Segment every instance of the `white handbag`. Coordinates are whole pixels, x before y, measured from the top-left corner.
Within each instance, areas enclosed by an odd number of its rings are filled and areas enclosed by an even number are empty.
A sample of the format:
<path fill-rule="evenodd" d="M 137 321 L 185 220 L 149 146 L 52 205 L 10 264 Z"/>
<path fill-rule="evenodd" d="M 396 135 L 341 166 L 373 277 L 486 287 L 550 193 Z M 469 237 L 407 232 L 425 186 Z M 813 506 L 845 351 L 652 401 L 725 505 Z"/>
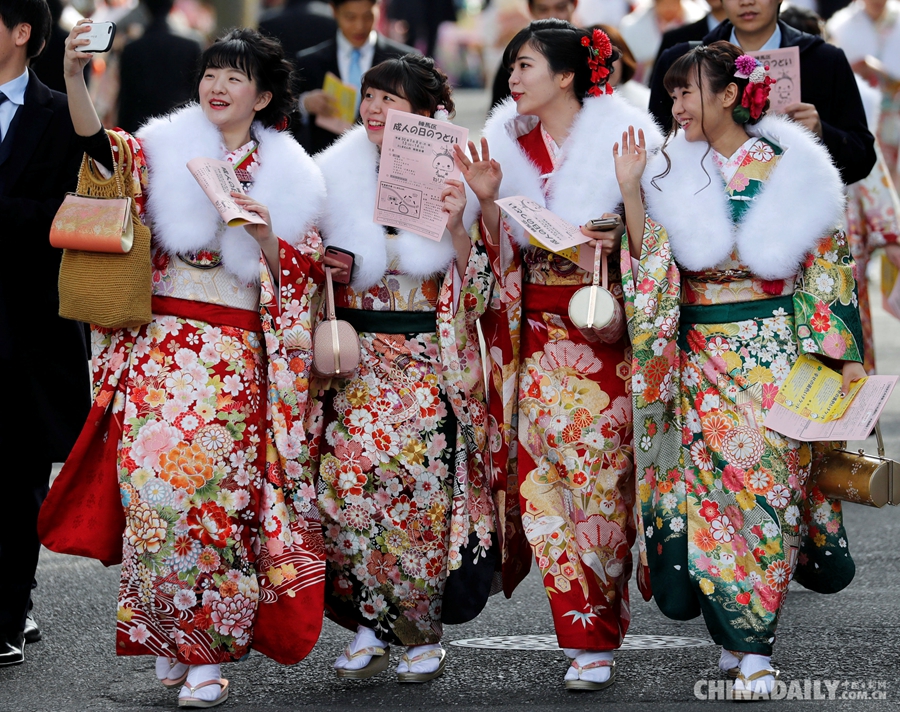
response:
<path fill-rule="evenodd" d="M 580 288 L 571 298 L 568 307 L 568 314 L 571 321 L 584 335 L 589 342 L 599 340 L 610 344 L 621 338 L 624 333 L 624 313 L 620 304 L 608 289 L 608 266 L 606 257 L 598 247 L 595 252 L 593 278 L 592 285 Z"/>

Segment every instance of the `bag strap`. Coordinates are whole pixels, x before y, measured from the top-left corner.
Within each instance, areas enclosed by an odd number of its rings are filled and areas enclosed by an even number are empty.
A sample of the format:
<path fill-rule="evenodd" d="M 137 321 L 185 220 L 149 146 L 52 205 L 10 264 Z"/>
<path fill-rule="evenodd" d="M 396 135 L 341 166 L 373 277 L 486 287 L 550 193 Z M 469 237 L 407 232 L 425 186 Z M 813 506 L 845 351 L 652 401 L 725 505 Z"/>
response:
<path fill-rule="evenodd" d="M 128 198 L 133 189 L 129 190 L 125 187 L 131 188 L 132 156 L 125 140 L 120 134 L 114 131 L 107 131 L 107 136 L 111 138 L 118 150 L 114 168 L 110 177 L 106 178 L 99 174 L 95 169 L 87 154 L 83 154 L 76 191 L 78 195 L 89 197 L 93 194 L 107 192 L 114 182 L 117 194 L 113 197 Z M 123 180 L 124 175 L 128 175 L 128 181 Z"/>
<path fill-rule="evenodd" d="M 885 456 L 885 450 L 884 443 L 880 427 L 880 421 L 876 421 L 874 428 L 876 436 L 877 446 L 877 450 L 879 457 L 884 458 Z"/>
<path fill-rule="evenodd" d="M 602 272 L 602 285 L 605 290 L 608 290 L 608 264 L 606 255 L 602 253 L 602 247 L 598 246 L 595 250 L 594 259 L 594 265 L 592 283 L 592 288 L 590 292 L 588 310 L 588 316 L 586 328 L 593 328 L 593 321 L 595 312 L 597 295 L 601 274 Z"/>
<path fill-rule="evenodd" d="M 342 370 L 340 342 L 338 328 L 338 323 L 335 312 L 332 274 L 332 268 L 326 265 L 324 269 L 326 277 L 326 319 L 330 322 L 331 336 L 331 342 L 333 353 L 333 361 L 334 375 L 340 374 Z"/>
<path fill-rule="evenodd" d="M 324 270 L 326 278 L 326 318 L 332 321 L 336 319 L 335 310 L 332 272 L 332 268 L 325 265 Z"/>

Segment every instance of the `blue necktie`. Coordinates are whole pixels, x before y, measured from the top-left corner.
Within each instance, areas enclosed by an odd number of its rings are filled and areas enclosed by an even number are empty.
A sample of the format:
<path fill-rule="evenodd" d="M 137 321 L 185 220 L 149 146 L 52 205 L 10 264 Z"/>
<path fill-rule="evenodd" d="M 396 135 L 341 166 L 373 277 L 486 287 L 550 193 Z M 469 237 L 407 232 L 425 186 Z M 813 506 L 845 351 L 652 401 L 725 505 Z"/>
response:
<path fill-rule="evenodd" d="M 361 84 L 362 80 L 361 59 L 361 49 L 354 48 L 351 53 L 350 62 L 346 83 L 357 89 L 356 104 L 356 110 L 358 111 L 361 100 Z"/>

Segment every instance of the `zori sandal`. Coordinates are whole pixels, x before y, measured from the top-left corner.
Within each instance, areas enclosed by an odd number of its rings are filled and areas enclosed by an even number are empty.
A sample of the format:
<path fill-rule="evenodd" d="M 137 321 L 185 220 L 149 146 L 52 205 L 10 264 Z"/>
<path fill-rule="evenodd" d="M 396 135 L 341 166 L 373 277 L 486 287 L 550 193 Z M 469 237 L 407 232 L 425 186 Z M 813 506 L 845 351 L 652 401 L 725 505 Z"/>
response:
<path fill-rule="evenodd" d="M 186 708 L 210 708 L 218 705 L 226 701 L 229 695 L 229 684 L 228 680 L 222 679 L 214 679 L 202 682 L 195 686 L 191 686 L 185 683 L 185 687 L 188 689 L 192 696 L 186 697 L 179 697 L 178 703 L 179 707 Z M 221 685 L 220 695 L 212 700 L 205 700 L 201 698 L 193 697 L 197 690 L 212 685 Z"/>
<path fill-rule="evenodd" d="M 772 669 L 763 669 L 745 677 L 740 671 L 736 678 L 735 683 L 742 683 L 743 689 L 732 687 L 731 698 L 734 701 L 752 701 L 764 699 L 767 700 L 771 698 L 771 694 L 774 688 L 774 681 L 777 681 L 779 677 L 779 671 Z M 752 683 L 767 676 L 771 676 L 774 678 L 773 687 L 766 692 L 756 692 Z"/>
<path fill-rule="evenodd" d="M 565 688 L 569 690 L 582 691 L 598 691 L 606 688 L 610 686 L 614 683 L 616 676 L 616 665 L 615 660 L 599 660 L 581 665 L 574 658 L 571 662 L 571 666 L 577 670 L 579 675 L 579 679 L 565 681 Z M 610 667 L 610 676 L 605 682 L 597 682 L 581 678 L 581 671 L 599 668 Z"/>
<path fill-rule="evenodd" d="M 390 660 L 389 647 L 369 646 L 352 653 L 349 647 L 345 649 L 344 654 L 348 661 L 364 655 L 372 656 L 370 662 L 363 667 L 358 669 L 351 669 L 337 668 L 336 673 L 338 677 L 350 679 L 367 679 L 387 669 Z"/>
<path fill-rule="evenodd" d="M 446 651 L 442 648 L 435 648 L 416 655 L 410 658 L 406 652 L 401 656 L 401 660 L 407 664 L 408 671 L 397 673 L 398 682 L 403 683 L 423 683 L 434 679 L 442 675 L 445 669 L 445 663 Z M 427 673 L 417 673 L 411 671 L 413 664 L 435 657 L 439 657 L 439 665 L 435 671 Z"/>

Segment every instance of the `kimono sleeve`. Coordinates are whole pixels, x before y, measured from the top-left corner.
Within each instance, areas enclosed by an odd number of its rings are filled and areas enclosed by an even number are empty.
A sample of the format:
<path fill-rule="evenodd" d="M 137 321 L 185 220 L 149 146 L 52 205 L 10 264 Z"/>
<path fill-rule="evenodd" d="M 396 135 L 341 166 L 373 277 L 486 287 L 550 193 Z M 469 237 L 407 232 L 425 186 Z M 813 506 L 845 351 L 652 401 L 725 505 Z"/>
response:
<path fill-rule="evenodd" d="M 863 362 L 863 338 L 853 260 L 850 254 L 849 243 L 843 231 L 836 231 L 820 240 L 816 247 L 808 254 L 801 269 L 799 282 L 794 294 L 795 320 L 801 352 L 824 355 L 834 359 Z"/>

